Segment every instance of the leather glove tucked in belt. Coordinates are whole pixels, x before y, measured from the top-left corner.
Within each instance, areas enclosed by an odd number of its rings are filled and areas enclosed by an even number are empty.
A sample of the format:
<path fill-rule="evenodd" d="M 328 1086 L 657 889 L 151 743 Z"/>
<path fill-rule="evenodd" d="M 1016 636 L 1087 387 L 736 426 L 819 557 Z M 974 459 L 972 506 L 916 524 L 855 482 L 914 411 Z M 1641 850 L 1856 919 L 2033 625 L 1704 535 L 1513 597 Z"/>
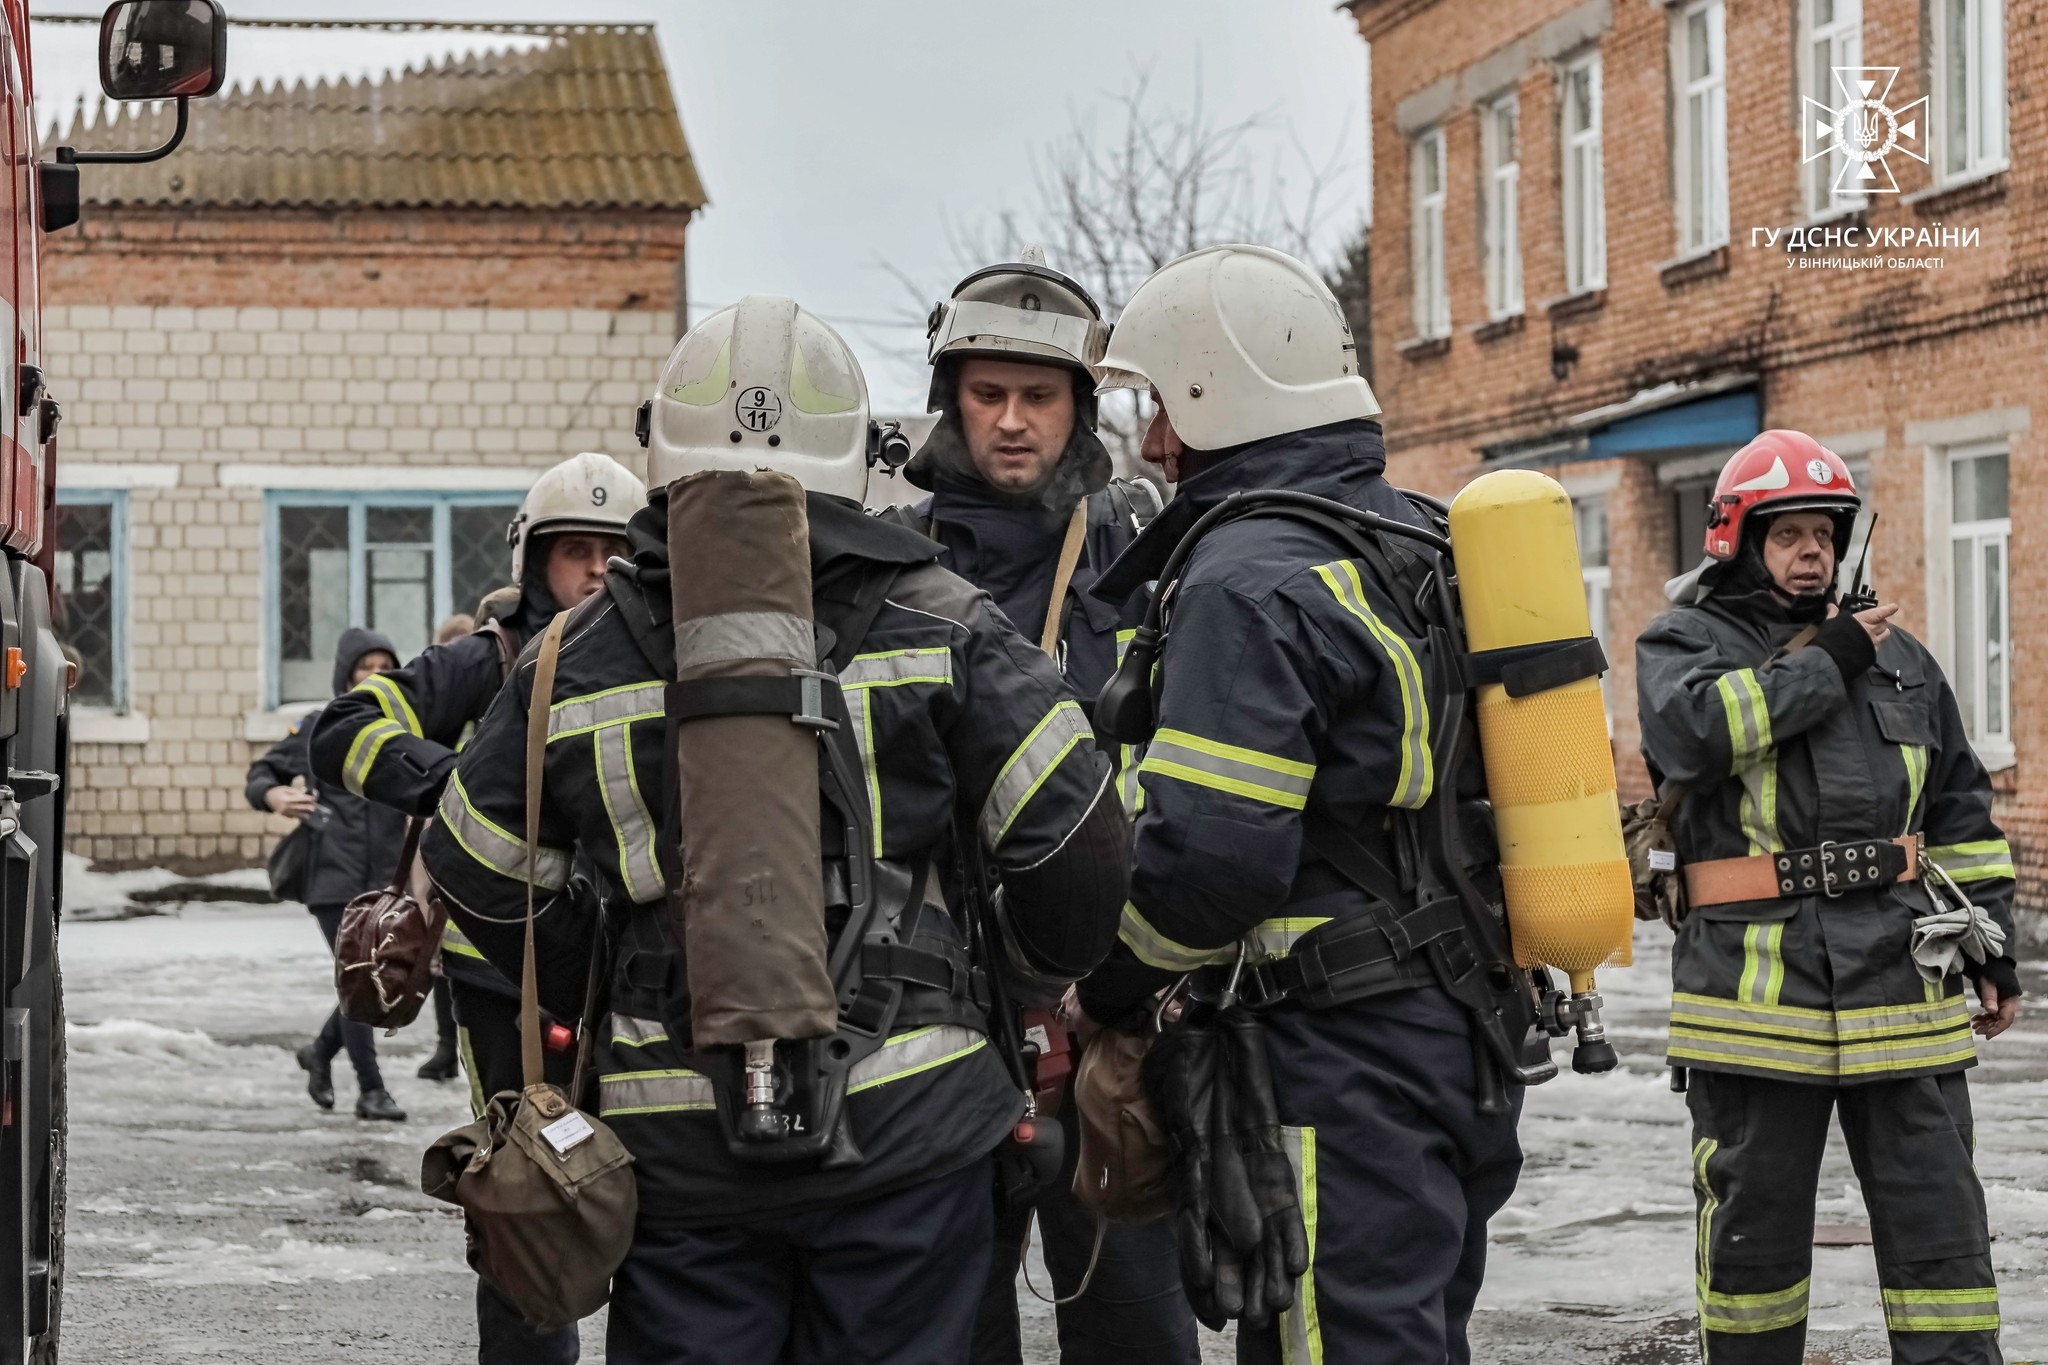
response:
<path fill-rule="evenodd" d="M 1226 1320 L 1214 1301 L 1218 1282 L 1217 1248 L 1230 1249 L 1212 1225 L 1209 1197 L 1214 1146 L 1213 1134 L 1220 1066 L 1220 1041 L 1213 1030 L 1183 1023 L 1165 1028 L 1144 1058 L 1141 1074 L 1166 1131 L 1176 1209 L 1176 1228 L 1184 1286 L 1199 1320 L 1218 1331 Z M 1236 1257 L 1229 1253 L 1229 1270 L 1235 1271 Z"/>
<path fill-rule="evenodd" d="M 1242 1318 L 1247 1326 L 1260 1327 L 1295 1304 L 1297 1281 L 1310 1267 L 1306 1231 L 1299 1204 L 1296 1174 L 1283 1147 L 1264 1026 L 1257 1017 L 1241 1007 L 1222 1013 L 1217 1026 L 1225 1039 L 1225 1056 L 1236 1117 L 1235 1138 L 1244 1174 L 1258 1218 L 1256 1243 L 1244 1252 L 1244 1300 Z"/>
<path fill-rule="evenodd" d="M 2001 956 L 2006 935 L 1986 911 L 1967 901 L 1961 906 L 1914 919 L 1911 932 L 1910 949 L 1916 968 L 1926 981 L 1939 984 L 1947 975 Z"/>

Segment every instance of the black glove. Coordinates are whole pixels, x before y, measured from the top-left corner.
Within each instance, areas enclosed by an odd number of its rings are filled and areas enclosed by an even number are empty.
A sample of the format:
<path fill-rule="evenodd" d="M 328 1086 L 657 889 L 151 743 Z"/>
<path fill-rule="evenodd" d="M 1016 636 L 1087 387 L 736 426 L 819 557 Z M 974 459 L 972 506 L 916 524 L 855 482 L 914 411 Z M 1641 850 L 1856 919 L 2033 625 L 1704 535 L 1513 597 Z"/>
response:
<path fill-rule="evenodd" d="M 1965 975 L 1974 982 L 1988 981 L 1996 988 L 2001 999 L 2022 997 L 2024 993 L 2018 977 L 2015 960 L 2007 955 L 1991 958 L 1982 963 L 1973 963 L 1965 954 L 1962 965 Z"/>
<path fill-rule="evenodd" d="M 1257 1329 L 1295 1305 L 1297 1280 L 1310 1268 L 1307 1235 L 1299 1204 L 1297 1176 L 1283 1146 L 1263 1023 L 1247 1010 L 1234 1007 L 1219 1018 L 1236 1114 L 1235 1134 L 1247 1180 L 1260 1217 L 1260 1235 L 1255 1255 L 1247 1256 L 1244 1324 Z"/>
<path fill-rule="evenodd" d="M 1860 622 L 1847 612 L 1841 612 L 1822 623 L 1812 643 L 1833 659 L 1846 684 L 1852 682 L 1870 668 L 1876 661 L 1876 645 Z"/>
<path fill-rule="evenodd" d="M 1219 1273 L 1209 1210 L 1209 1173 L 1219 1056 L 1218 1039 L 1212 1030 L 1181 1024 L 1166 1028 L 1145 1055 L 1140 1072 L 1166 1130 L 1176 1208 L 1176 1228 L 1184 1286 L 1198 1318 L 1213 1330 L 1221 1330 L 1225 1320 L 1214 1302 Z M 1235 1275 L 1234 1256 L 1228 1270 Z"/>

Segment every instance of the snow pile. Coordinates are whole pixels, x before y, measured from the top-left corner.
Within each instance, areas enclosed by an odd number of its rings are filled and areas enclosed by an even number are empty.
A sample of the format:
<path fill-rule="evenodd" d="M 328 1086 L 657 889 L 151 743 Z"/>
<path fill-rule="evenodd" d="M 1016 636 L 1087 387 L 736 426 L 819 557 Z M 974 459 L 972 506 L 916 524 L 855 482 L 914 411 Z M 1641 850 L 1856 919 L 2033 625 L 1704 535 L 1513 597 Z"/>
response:
<path fill-rule="evenodd" d="M 416 1258 L 395 1256 L 390 1252 L 371 1247 L 314 1242 L 293 1237 L 281 1229 L 266 1229 L 262 1236 L 273 1244 L 262 1246 L 200 1237 L 174 1240 L 136 1239 L 127 1249 L 138 1258 L 126 1263 L 80 1270 L 81 1277 L 135 1279 L 176 1286 L 276 1284 L 298 1284 L 313 1280 L 345 1282 L 367 1280 L 380 1275 L 415 1272 L 421 1268 Z"/>
<path fill-rule="evenodd" d="M 67 1040 L 71 1058 L 115 1056 L 130 1060 L 144 1060 L 162 1064 L 189 1064 L 203 1066 L 218 1064 L 222 1048 L 203 1031 L 170 1028 L 136 1019 L 117 1018 L 94 1024 L 75 1024 L 67 1028 Z"/>

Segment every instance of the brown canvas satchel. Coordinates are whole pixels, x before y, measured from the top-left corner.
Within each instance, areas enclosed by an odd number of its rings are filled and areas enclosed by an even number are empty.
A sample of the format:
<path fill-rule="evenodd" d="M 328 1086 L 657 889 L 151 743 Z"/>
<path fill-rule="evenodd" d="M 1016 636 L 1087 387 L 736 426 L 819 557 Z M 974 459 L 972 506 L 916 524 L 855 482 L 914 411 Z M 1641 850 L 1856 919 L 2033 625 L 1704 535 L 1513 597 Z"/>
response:
<path fill-rule="evenodd" d="M 410 893 L 409 880 L 425 821 L 416 819 L 410 823 L 391 885 L 353 898 L 345 908 L 335 942 L 335 983 L 341 1014 L 351 1021 L 392 1030 L 413 1022 L 432 989 L 446 910 L 430 896 L 425 906 Z"/>
<path fill-rule="evenodd" d="M 492 1096 L 482 1117 L 437 1139 L 423 1158 L 421 1188 L 429 1195 L 464 1209 L 469 1263 L 541 1331 L 564 1327 L 594 1312 L 608 1301 L 611 1277 L 630 1249 L 637 1213 L 637 1187 L 628 1151 L 606 1124 L 577 1108 L 589 1059 L 602 954 L 594 946 L 569 1095 L 544 1081 L 535 965 L 533 888 L 546 738 L 556 661 L 567 613 L 548 626 L 537 661 L 528 719 L 526 786 L 527 900 L 520 1008 L 522 1090 Z"/>
<path fill-rule="evenodd" d="M 1133 1034 L 1104 1028 L 1089 1038 L 1073 1081 L 1072 1096 L 1079 1120 L 1080 1142 L 1072 1189 L 1077 1199 L 1086 1207 L 1114 1223 L 1145 1223 L 1172 1213 L 1175 1206 L 1169 1177 L 1170 1161 L 1165 1132 L 1141 1076 L 1141 1064 L 1157 1034 Z"/>

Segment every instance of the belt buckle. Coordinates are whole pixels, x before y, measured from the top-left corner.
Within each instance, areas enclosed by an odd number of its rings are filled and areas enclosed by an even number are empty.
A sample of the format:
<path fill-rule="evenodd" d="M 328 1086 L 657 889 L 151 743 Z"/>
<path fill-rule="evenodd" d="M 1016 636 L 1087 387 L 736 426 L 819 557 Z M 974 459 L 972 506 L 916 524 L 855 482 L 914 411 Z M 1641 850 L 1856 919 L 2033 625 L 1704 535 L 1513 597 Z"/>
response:
<path fill-rule="evenodd" d="M 1821 890 L 1827 899 L 1838 899 L 1842 894 L 1841 890 L 1837 887 L 1833 867 L 1835 849 L 1839 847 L 1837 842 L 1824 840 L 1817 847 L 1821 885 Z"/>

